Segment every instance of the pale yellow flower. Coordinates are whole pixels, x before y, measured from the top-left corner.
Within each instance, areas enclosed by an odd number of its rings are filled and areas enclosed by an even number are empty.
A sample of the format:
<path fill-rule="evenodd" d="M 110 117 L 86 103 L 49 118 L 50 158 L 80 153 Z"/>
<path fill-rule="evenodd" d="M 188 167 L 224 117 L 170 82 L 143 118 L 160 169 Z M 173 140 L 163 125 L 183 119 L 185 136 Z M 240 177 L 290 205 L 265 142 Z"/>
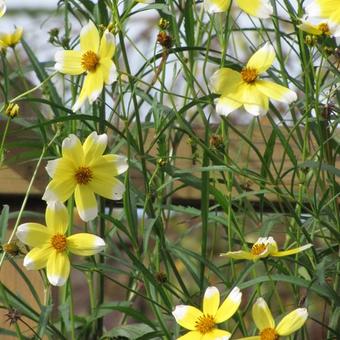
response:
<path fill-rule="evenodd" d="M 27 254 L 24 259 L 24 266 L 29 270 L 39 270 L 46 267 L 47 278 L 52 285 L 57 286 L 61 286 L 65 284 L 70 272 L 70 267 L 69 252 L 81 256 L 89 256 L 97 254 L 105 248 L 105 241 L 98 236 L 87 233 L 80 233 L 69 236 L 65 236 L 68 225 L 68 213 L 66 208 L 61 202 L 49 202 L 45 214 L 46 226 L 38 223 L 27 223 L 19 225 L 16 235 L 19 240 L 32 248 Z"/>
<path fill-rule="evenodd" d="M 101 94 L 104 84 L 109 85 L 113 83 L 117 77 L 117 73 L 116 68 L 112 60 L 115 50 L 115 40 L 113 34 L 106 30 L 101 38 L 95 25 L 90 21 L 87 25 L 82 28 L 80 35 L 80 51 L 70 50 L 66 50 L 58 51 L 55 56 L 55 69 L 63 74 L 78 75 L 86 73 L 86 76 L 81 91 L 77 100 L 71 110 L 77 111 L 84 103 L 87 98 L 91 105 L 98 97 Z"/>
<path fill-rule="evenodd" d="M 266 43 L 265 45 L 252 55 L 248 62 L 241 72 L 238 72 L 229 68 L 221 68 L 214 73 L 211 78 L 211 85 L 214 92 L 222 95 L 216 101 L 216 110 L 218 114 L 227 116 L 233 111 L 243 106 L 247 112 L 255 116 L 266 114 L 269 107 L 269 98 L 289 104 L 296 100 L 297 96 L 295 92 L 285 87 L 267 80 L 260 79 L 258 76 L 268 70 L 273 63 L 275 58 L 275 52 L 273 48 L 270 44 Z"/>
<path fill-rule="evenodd" d="M 305 19 L 301 19 L 301 24 L 297 27 L 301 30 L 312 35 L 320 36 L 318 35 L 332 36 L 336 37 L 340 36 L 340 25 L 338 26 L 330 26 L 328 22 L 321 22 L 318 24 L 314 24 Z"/>
<path fill-rule="evenodd" d="M 23 33 L 23 28 L 21 27 L 17 27 L 14 32 L 10 33 L 0 33 L 0 48 L 5 48 L 5 49 L 10 47 L 13 48 L 21 41 Z"/>
<path fill-rule="evenodd" d="M 186 305 L 178 305 L 172 313 L 175 318 L 177 323 L 183 327 L 189 330 L 189 332 L 183 336 L 180 337 L 176 340 L 228 340 L 232 333 L 217 328 L 216 325 L 230 319 L 237 310 L 241 302 L 242 293 L 240 291 L 238 287 L 234 287 L 233 289 L 220 307 L 220 293 L 216 287 L 208 287 L 205 292 L 203 300 L 203 312 L 195 307 Z"/>
<path fill-rule="evenodd" d="M 250 251 L 242 251 L 244 250 L 236 251 L 230 251 L 226 253 L 221 254 L 220 256 L 224 256 L 235 259 L 258 260 L 262 258 L 265 258 L 269 256 L 278 257 L 282 257 L 292 255 L 300 252 L 310 248 L 313 244 L 307 244 L 303 246 L 283 251 L 279 251 L 276 241 L 271 237 L 260 237 L 253 245 Z"/>
<path fill-rule="evenodd" d="M 254 305 L 253 304 L 252 313 L 253 319 L 256 326 L 260 331 L 258 336 L 245 337 L 241 340 L 278 340 L 281 336 L 284 337 L 288 336 L 295 332 L 302 327 L 305 323 L 308 317 L 308 313 L 306 308 L 298 308 L 288 314 L 279 322 L 276 327 L 275 322 L 271 312 L 266 302 L 263 298 L 258 298 Z"/>
<path fill-rule="evenodd" d="M 308 16 L 313 17 L 328 19 L 328 24 L 331 31 L 335 32 L 339 32 L 340 18 L 340 0 L 314 0 L 311 4 L 306 7 L 306 12 Z M 339 36 L 339 33 L 335 36 Z"/>
<path fill-rule="evenodd" d="M 46 169 L 49 175 L 52 179 L 46 188 L 43 198 L 46 202 L 55 201 L 59 201 L 63 202 L 70 198 L 74 192 L 76 206 L 79 214 L 83 221 L 89 221 L 95 218 L 98 213 L 97 203 L 95 193 L 106 198 L 116 200 L 121 199 L 125 189 L 124 184 L 115 177 L 126 171 L 128 167 L 127 160 L 125 156 L 111 154 L 103 155 L 106 148 L 108 139 L 106 134 L 97 135 L 94 131 L 86 139 L 83 146 L 77 136 L 72 134 L 65 138 L 62 144 L 62 157 L 48 162 Z"/>
<path fill-rule="evenodd" d="M 0 0 L 0 17 L 2 17 L 5 13 L 7 9 L 6 2 L 4 0 Z"/>
<path fill-rule="evenodd" d="M 235 0 L 238 6 L 245 12 L 250 15 L 263 19 L 269 18 L 273 13 L 273 9 L 270 3 L 270 1 L 266 0 Z M 208 12 L 213 13 L 226 12 L 229 8 L 232 0 L 204 0 L 204 7 Z"/>

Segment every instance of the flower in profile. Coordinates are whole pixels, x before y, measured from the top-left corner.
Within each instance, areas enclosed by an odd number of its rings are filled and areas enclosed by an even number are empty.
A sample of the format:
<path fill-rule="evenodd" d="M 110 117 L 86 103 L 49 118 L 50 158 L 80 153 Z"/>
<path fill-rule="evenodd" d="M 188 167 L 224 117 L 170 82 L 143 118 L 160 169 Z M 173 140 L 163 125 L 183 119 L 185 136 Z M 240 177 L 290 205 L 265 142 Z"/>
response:
<path fill-rule="evenodd" d="M 5 13 L 7 9 L 6 2 L 4 0 L 0 0 L 0 17 L 2 17 Z"/>
<path fill-rule="evenodd" d="M 330 28 L 334 30 L 334 26 L 336 26 L 340 25 L 340 0 L 314 0 L 311 4 L 306 7 L 306 12 L 308 16 L 313 17 L 328 19 Z"/>
<path fill-rule="evenodd" d="M 98 214 L 98 210 L 95 193 L 103 197 L 110 199 L 117 200 L 121 199 L 125 189 L 123 183 L 114 177 L 126 171 L 128 167 L 127 160 L 125 156 L 111 154 L 103 155 L 106 148 L 108 139 L 106 134 L 99 135 L 93 131 L 86 139 L 83 146 L 77 136 L 72 134 L 65 138 L 62 144 L 62 157 L 48 162 L 46 169 L 49 175 L 52 179 L 46 188 L 43 199 L 47 201 L 59 201 L 63 202 L 70 198 L 74 192 L 75 197 L 75 201 L 79 215 L 85 221 L 89 221 L 95 218 Z"/>
<path fill-rule="evenodd" d="M 273 8 L 268 0 L 251 0 L 253 1 L 245 0 L 235 0 L 240 9 L 250 15 L 263 19 L 269 18 L 273 13 Z M 204 6 L 207 11 L 211 13 L 215 13 L 226 12 L 230 6 L 231 0 L 204 0 Z"/>
<path fill-rule="evenodd" d="M 90 21 L 87 25 L 82 28 L 80 35 L 80 51 L 70 50 L 66 50 L 58 51 L 55 56 L 55 69 L 63 74 L 78 75 L 86 73 L 86 75 L 80 94 L 76 102 L 72 108 L 73 111 L 77 111 L 84 103 L 87 98 L 91 104 L 98 98 L 102 91 L 104 83 L 108 85 L 112 84 L 117 77 L 116 67 L 112 60 L 115 50 L 115 40 L 113 34 L 106 29 L 100 40 L 99 33 L 95 25 Z"/>
<path fill-rule="evenodd" d="M 253 304 L 252 313 L 253 319 L 256 326 L 260 332 L 258 336 L 254 336 L 242 338 L 242 340 L 278 340 L 281 335 L 285 337 L 295 332 L 303 326 L 306 321 L 308 317 L 308 313 L 306 308 L 298 308 L 288 314 L 281 320 L 276 327 L 275 322 L 271 312 L 266 302 L 263 298 L 258 298 L 254 305 Z"/>
<path fill-rule="evenodd" d="M 301 24 L 297 27 L 301 30 L 312 35 L 320 36 L 321 35 L 328 36 L 332 36 L 336 37 L 340 36 L 340 26 L 330 26 L 328 22 L 321 22 L 318 24 L 314 24 L 305 19 L 301 19 Z"/>
<path fill-rule="evenodd" d="M 61 202 L 49 202 L 45 214 L 46 226 L 38 223 L 27 223 L 19 225 L 16 235 L 18 239 L 32 248 L 27 254 L 24 259 L 24 266 L 29 270 L 39 270 L 46 267 L 47 277 L 50 283 L 55 286 L 60 286 L 64 285 L 69 276 L 70 268 L 69 252 L 81 256 L 90 256 L 99 253 L 105 248 L 105 241 L 98 236 L 87 233 L 80 233 L 69 236 L 65 235 L 68 225 L 68 213 L 66 208 Z"/>
<path fill-rule="evenodd" d="M 179 340 L 209 339 L 229 340 L 231 333 L 217 328 L 216 325 L 225 321 L 232 317 L 232 316 L 237 310 L 241 302 L 241 298 L 242 294 L 238 287 L 234 287 L 224 302 L 220 306 L 220 295 L 218 289 L 215 287 L 208 287 L 205 292 L 203 302 L 203 311 L 200 310 L 192 306 L 184 305 L 178 305 L 172 313 L 175 318 L 177 323 L 190 331 L 185 335 L 177 339 Z"/>
<path fill-rule="evenodd" d="M 278 257 L 282 257 L 292 255 L 303 251 L 312 247 L 312 244 L 307 244 L 303 246 L 283 251 L 279 251 L 276 241 L 271 237 L 260 237 L 253 245 L 250 251 L 242 251 L 244 250 L 236 251 L 230 251 L 226 253 L 221 254 L 220 256 L 225 256 L 230 258 L 237 259 L 253 260 L 255 261 L 269 256 Z"/>
<path fill-rule="evenodd" d="M 229 68 L 221 68 L 214 73 L 211 79 L 211 85 L 214 92 L 221 95 L 216 102 L 216 110 L 218 114 L 227 116 L 233 111 L 243 106 L 247 112 L 255 116 L 267 113 L 269 106 L 269 98 L 289 104 L 296 100 L 297 96 L 295 92 L 287 88 L 267 80 L 259 79 L 259 75 L 267 70 L 273 64 L 275 57 L 275 52 L 273 47 L 267 43 L 253 55 L 240 73 Z"/>
<path fill-rule="evenodd" d="M 17 27 L 14 32 L 10 33 L 0 33 L 0 48 L 5 49 L 11 47 L 9 48 L 13 48 L 21 41 L 23 33 L 23 28 L 21 27 Z"/>

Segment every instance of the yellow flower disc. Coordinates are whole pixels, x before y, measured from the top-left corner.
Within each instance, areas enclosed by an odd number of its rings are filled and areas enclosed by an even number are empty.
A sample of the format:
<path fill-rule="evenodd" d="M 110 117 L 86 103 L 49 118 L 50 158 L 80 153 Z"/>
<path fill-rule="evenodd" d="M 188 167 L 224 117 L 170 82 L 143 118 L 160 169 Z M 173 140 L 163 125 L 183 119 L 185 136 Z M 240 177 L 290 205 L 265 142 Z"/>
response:
<path fill-rule="evenodd" d="M 204 315 L 198 318 L 198 319 L 196 322 L 196 330 L 200 332 L 202 334 L 206 334 L 210 332 L 215 328 L 215 324 L 214 317 L 208 314 L 209 315 Z"/>

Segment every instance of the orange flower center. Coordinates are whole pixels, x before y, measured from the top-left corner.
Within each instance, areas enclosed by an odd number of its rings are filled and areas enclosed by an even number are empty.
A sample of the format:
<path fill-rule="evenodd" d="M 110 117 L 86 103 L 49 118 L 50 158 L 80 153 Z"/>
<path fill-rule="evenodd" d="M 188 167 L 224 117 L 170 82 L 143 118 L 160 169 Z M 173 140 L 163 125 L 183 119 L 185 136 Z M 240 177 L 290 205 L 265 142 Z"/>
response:
<path fill-rule="evenodd" d="M 260 339 L 263 340 L 277 340 L 279 339 L 279 335 L 276 333 L 275 329 L 271 328 L 265 328 L 267 329 L 263 329 L 260 333 Z"/>
<path fill-rule="evenodd" d="M 250 84 L 254 82 L 257 78 L 258 77 L 258 73 L 256 69 L 252 68 L 250 68 L 244 67 L 241 72 L 241 76 L 243 81 Z"/>
<path fill-rule="evenodd" d="M 97 54 L 92 51 L 87 51 L 82 55 L 81 62 L 82 67 L 86 70 L 90 72 L 94 72 L 96 69 L 99 63 L 99 59 L 97 55 Z"/>
<path fill-rule="evenodd" d="M 91 180 L 93 178 L 93 174 L 90 168 L 88 167 L 80 166 L 75 173 L 75 178 L 78 184 L 88 184 Z"/>
<path fill-rule="evenodd" d="M 318 25 L 318 29 L 324 34 L 330 34 L 329 27 L 327 23 L 322 23 Z"/>
<path fill-rule="evenodd" d="M 209 315 L 204 315 L 198 318 L 198 319 L 195 323 L 196 330 L 200 332 L 202 334 L 206 334 L 212 331 L 215 327 L 215 322 L 213 316 Z"/>
<path fill-rule="evenodd" d="M 251 253 L 254 255 L 259 255 L 264 252 L 267 248 L 267 246 L 263 243 L 257 243 L 252 246 Z"/>
<path fill-rule="evenodd" d="M 52 246 L 59 252 L 62 252 L 66 250 L 67 248 L 67 239 L 64 235 L 60 234 L 57 234 L 52 237 L 51 242 Z"/>

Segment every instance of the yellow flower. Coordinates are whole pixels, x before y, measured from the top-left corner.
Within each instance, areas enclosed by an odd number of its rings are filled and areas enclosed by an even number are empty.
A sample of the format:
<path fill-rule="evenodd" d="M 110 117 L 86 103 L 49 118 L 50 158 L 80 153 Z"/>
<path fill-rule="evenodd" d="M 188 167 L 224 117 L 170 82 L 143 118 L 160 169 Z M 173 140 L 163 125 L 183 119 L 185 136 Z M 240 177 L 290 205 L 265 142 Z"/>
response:
<path fill-rule="evenodd" d="M 98 135 L 95 131 L 88 136 L 83 145 L 78 138 L 72 134 L 65 138 L 62 144 L 62 157 L 48 162 L 46 169 L 49 175 L 52 179 L 48 185 L 42 198 L 47 201 L 66 201 L 74 192 L 75 196 L 75 201 L 80 217 L 85 221 L 89 221 L 95 218 L 98 214 L 98 210 L 95 193 L 106 198 L 115 200 L 121 199 L 125 189 L 123 184 L 115 177 L 126 171 L 128 167 L 127 160 L 125 156 L 111 154 L 103 155 L 107 145 L 107 134 Z"/>
<path fill-rule="evenodd" d="M 22 38 L 23 32 L 23 28 L 21 27 L 17 27 L 13 33 L 0 33 L 0 47 L 5 49 L 9 47 L 13 48 L 19 43 Z"/>
<path fill-rule="evenodd" d="M 24 266 L 29 270 L 39 270 L 46 267 L 47 276 L 50 283 L 55 286 L 61 286 L 65 284 L 70 272 L 70 262 L 68 253 L 84 256 L 90 256 L 98 253 L 105 248 L 105 241 L 98 236 L 86 233 L 80 233 L 69 236 L 65 236 L 68 224 L 68 215 L 66 207 L 61 202 L 49 202 L 45 214 L 46 226 L 36 223 L 27 223 L 19 225 L 16 235 L 18 239 L 32 248 L 27 254 L 24 259 Z"/>
<path fill-rule="evenodd" d="M 287 256 L 301 252 L 312 247 L 312 244 L 307 244 L 303 246 L 283 251 L 279 251 L 276 241 L 271 237 L 260 237 L 253 245 L 250 251 L 242 251 L 244 250 L 236 251 L 230 251 L 226 253 L 221 254 L 221 256 L 226 256 L 230 258 L 236 259 L 257 260 L 268 257 L 268 256 L 279 257 Z"/>
<path fill-rule="evenodd" d="M 334 26 L 331 28 L 328 22 L 322 22 L 316 25 L 315 25 L 308 21 L 303 19 L 301 19 L 301 24 L 297 26 L 303 31 L 313 35 L 322 35 L 331 36 L 331 35 L 335 37 L 340 36 L 340 26 L 338 26 L 338 30 L 334 30 Z"/>
<path fill-rule="evenodd" d="M 268 0 L 235 0 L 239 7 L 245 12 L 250 15 L 263 19 L 269 18 L 273 12 L 273 8 Z M 204 6 L 207 11 L 212 13 L 226 12 L 230 6 L 231 0 L 204 0 Z"/>
<path fill-rule="evenodd" d="M 228 340 L 232 333 L 216 328 L 217 324 L 224 322 L 230 318 L 237 310 L 241 302 L 241 298 L 242 294 L 238 287 L 234 287 L 220 307 L 220 295 L 218 289 L 215 287 L 208 287 L 205 292 L 203 302 L 203 312 L 193 306 L 183 305 L 178 305 L 172 313 L 175 318 L 177 323 L 190 331 L 185 335 L 177 339 L 180 340 L 218 340 Z"/>
<path fill-rule="evenodd" d="M 326 19 L 329 27 L 330 32 L 336 37 L 340 37 L 340 0 L 314 0 L 310 5 L 306 7 L 306 12 L 308 16 Z"/>
<path fill-rule="evenodd" d="M 272 314 L 266 302 L 263 298 L 258 298 L 254 305 L 253 304 L 252 313 L 253 319 L 256 326 L 259 329 L 260 333 L 258 336 L 254 336 L 242 338 L 242 340 L 278 340 L 281 335 L 285 337 L 295 332 L 303 326 L 306 321 L 308 317 L 308 313 L 306 308 L 298 308 L 291 312 L 282 319 L 276 327 L 275 322 L 273 318 Z"/>
<path fill-rule="evenodd" d="M 246 111 L 255 116 L 267 113 L 269 105 L 269 98 L 283 102 L 290 103 L 296 100 L 297 96 L 295 92 L 287 88 L 272 82 L 265 80 L 259 79 L 259 75 L 267 70 L 273 64 L 275 57 L 275 52 L 273 48 L 270 44 L 266 43 L 263 47 L 258 50 L 249 60 L 240 73 L 229 68 L 222 68 L 214 73 L 211 79 L 211 85 L 214 92 L 221 95 L 216 102 L 216 110 L 218 114 L 227 116 L 233 111 L 239 108 L 243 105 Z"/>
<path fill-rule="evenodd" d="M 87 25 L 82 28 L 80 35 L 80 51 L 68 50 L 58 51 L 55 56 L 55 69 L 63 74 L 76 75 L 87 73 L 79 96 L 76 102 L 72 108 L 73 111 L 77 111 L 84 103 L 87 98 L 91 104 L 98 98 L 102 91 L 104 83 L 108 85 L 112 84 L 117 77 L 116 68 L 112 60 L 115 50 L 115 40 L 113 34 L 106 30 L 100 40 L 98 31 L 94 24 L 90 21 Z"/>
<path fill-rule="evenodd" d="M 2 17 L 5 13 L 7 9 L 6 4 L 7 3 L 3 0 L 0 0 L 0 17 Z"/>

